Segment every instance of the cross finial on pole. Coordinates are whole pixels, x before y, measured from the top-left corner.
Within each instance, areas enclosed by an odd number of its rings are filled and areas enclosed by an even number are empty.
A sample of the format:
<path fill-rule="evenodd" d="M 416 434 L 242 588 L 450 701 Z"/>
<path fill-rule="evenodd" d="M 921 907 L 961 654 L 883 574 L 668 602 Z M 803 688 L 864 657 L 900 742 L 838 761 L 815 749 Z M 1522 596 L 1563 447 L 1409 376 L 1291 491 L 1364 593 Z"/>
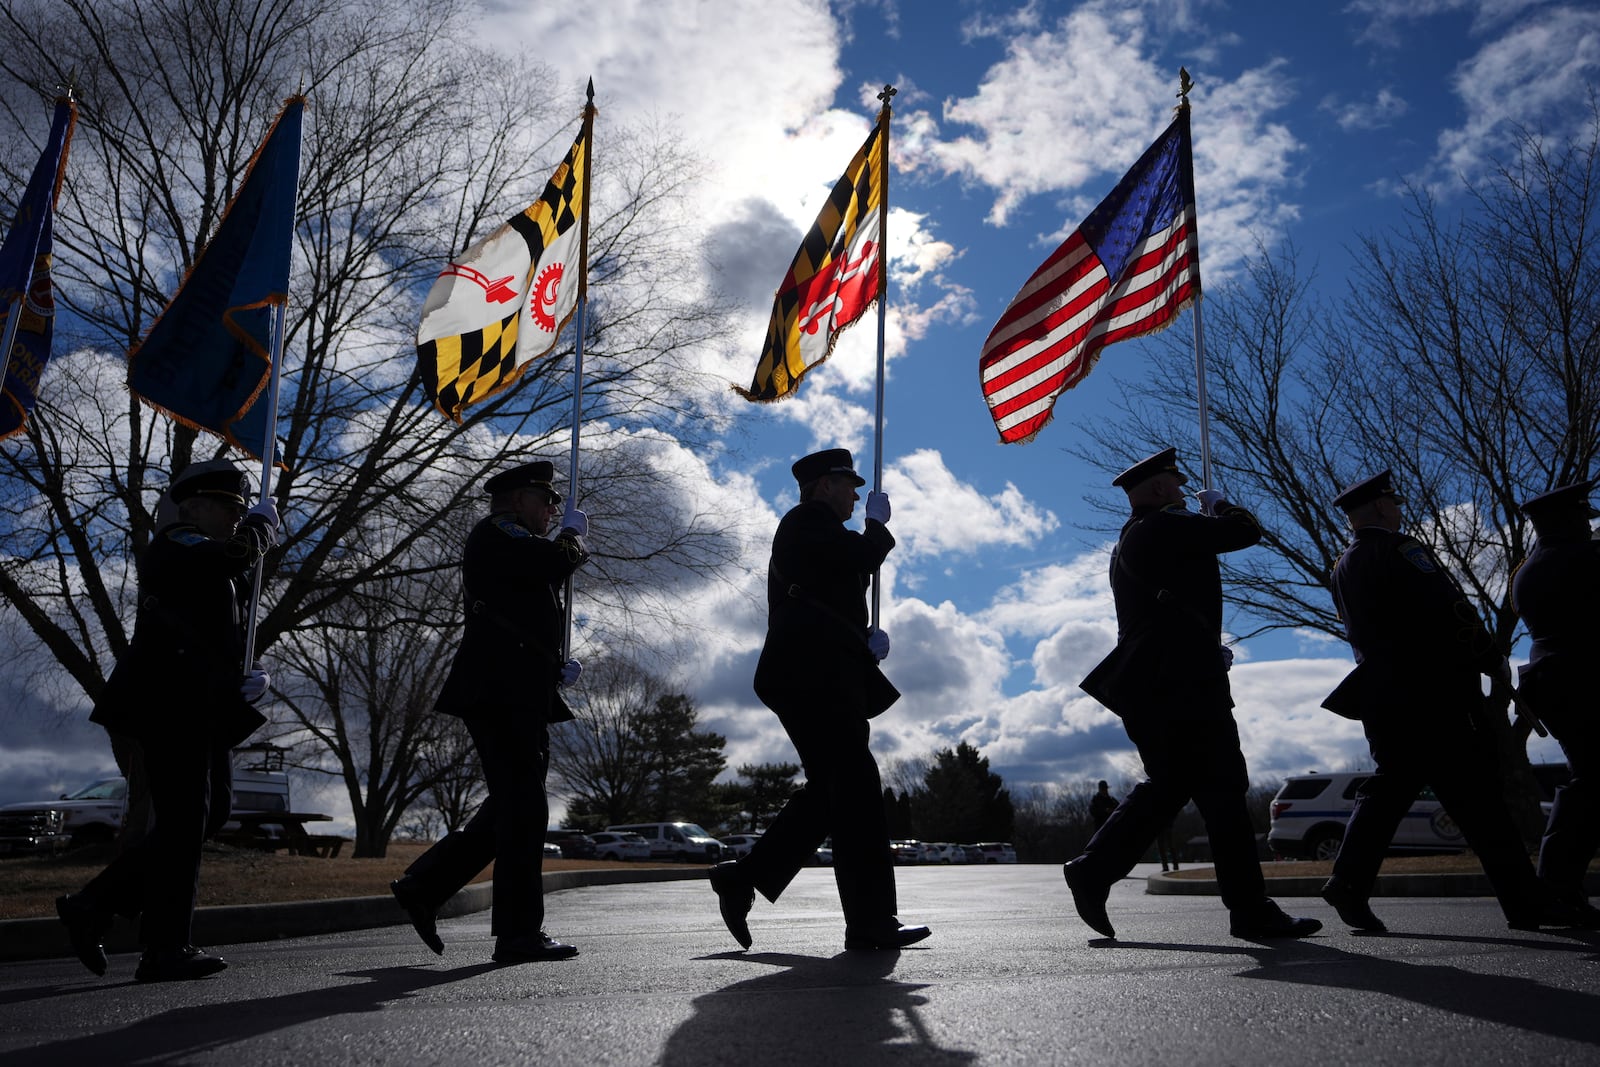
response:
<path fill-rule="evenodd" d="M 893 86 L 889 84 L 885 84 L 882 91 L 878 94 L 876 98 L 883 102 L 885 106 L 888 106 L 892 97 L 897 94 L 897 89 Z"/>

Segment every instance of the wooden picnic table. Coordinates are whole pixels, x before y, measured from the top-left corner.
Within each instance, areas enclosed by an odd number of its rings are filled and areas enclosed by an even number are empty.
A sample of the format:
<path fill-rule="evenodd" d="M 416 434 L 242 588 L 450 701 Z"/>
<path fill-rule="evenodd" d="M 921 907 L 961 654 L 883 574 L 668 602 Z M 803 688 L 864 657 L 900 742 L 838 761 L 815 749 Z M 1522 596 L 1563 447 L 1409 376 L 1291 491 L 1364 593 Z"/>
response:
<path fill-rule="evenodd" d="M 229 821 L 216 836 L 218 840 L 240 847 L 274 851 L 285 848 L 295 855 L 332 858 L 337 856 L 344 841 L 338 836 L 309 834 L 306 829 L 306 823 L 332 821 L 328 814 L 273 811 L 231 813 Z"/>

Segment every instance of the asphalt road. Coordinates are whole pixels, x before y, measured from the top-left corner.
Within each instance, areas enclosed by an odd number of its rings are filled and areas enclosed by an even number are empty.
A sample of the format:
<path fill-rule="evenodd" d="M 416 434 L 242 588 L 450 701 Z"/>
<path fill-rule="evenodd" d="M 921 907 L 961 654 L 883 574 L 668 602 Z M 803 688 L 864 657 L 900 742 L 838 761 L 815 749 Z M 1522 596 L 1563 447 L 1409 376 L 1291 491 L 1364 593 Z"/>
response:
<path fill-rule="evenodd" d="M 487 912 L 443 922 L 446 956 L 433 957 L 405 926 L 228 947 L 229 970 L 207 981 L 146 987 L 131 982 L 134 955 L 115 955 L 109 977 L 95 980 L 70 958 L 0 965 L 0 1064 L 225 1064 L 229 1066 L 345 1064 L 828 1064 L 1274 1064 L 1594 1064 L 1600 1057 L 1600 935 L 1508 932 L 1493 900 L 1481 898 L 1382 898 L 1374 904 L 1395 934 L 1353 935 L 1318 900 L 1286 899 L 1290 911 L 1324 919 L 1324 933 L 1302 942 L 1259 944 L 1232 939 L 1216 897 L 1145 895 L 1143 879 L 1125 880 L 1109 906 L 1121 939 L 1101 941 L 1076 919 L 1057 866 L 900 868 L 902 918 L 932 924 L 934 937 L 900 953 L 846 953 L 832 878 L 826 869 L 807 869 L 777 906 L 756 901 L 753 950 L 742 954 L 720 924 L 713 895 L 703 881 L 588 887 L 549 895 L 549 930 L 583 950 L 574 961 L 503 968 L 492 965 Z"/>

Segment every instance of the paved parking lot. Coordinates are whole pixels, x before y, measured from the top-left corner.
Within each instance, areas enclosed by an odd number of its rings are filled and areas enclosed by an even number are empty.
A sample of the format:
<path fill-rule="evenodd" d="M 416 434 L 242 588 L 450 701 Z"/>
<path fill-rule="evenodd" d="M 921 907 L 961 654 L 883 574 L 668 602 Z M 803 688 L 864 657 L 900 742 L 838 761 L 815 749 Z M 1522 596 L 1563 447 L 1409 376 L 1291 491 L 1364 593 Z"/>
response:
<path fill-rule="evenodd" d="M 486 912 L 444 922 L 447 956 L 438 960 L 404 926 L 229 947 L 230 969 L 210 981 L 141 987 L 130 980 L 135 956 L 117 955 L 108 978 L 95 980 L 70 959 L 0 965 L 0 1060 L 13 1064 L 477 1064 L 1041 1064 L 1594 1063 L 1600 1049 L 1600 936 L 1507 931 L 1492 900 L 1476 898 L 1383 899 L 1380 910 L 1395 934 L 1352 936 L 1320 901 L 1285 901 L 1329 924 L 1318 938 L 1272 946 L 1232 940 L 1216 897 L 1146 895 L 1142 878 L 1121 882 L 1110 903 L 1120 941 L 1100 941 L 1078 922 L 1055 866 L 900 868 L 902 916 L 934 926 L 933 938 L 901 953 L 847 953 L 830 872 L 808 868 L 777 907 L 758 900 L 752 919 L 755 947 L 741 954 L 722 927 L 709 888 L 701 880 L 583 888 L 550 895 L 549 929 L 583 949 L 578 959 L 556 964 L 495 968 Z"/>

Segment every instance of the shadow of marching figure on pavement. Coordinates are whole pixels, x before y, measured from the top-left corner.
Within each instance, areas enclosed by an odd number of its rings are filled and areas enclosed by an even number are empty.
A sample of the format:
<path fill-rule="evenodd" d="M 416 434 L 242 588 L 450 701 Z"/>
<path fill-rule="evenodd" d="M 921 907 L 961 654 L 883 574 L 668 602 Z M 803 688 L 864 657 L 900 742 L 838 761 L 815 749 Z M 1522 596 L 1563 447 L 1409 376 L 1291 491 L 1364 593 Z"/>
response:
<path fill-rule="evenodd" d="M 1593 1021 L 1600 1012 L 1600 994 L 1561 988 L 1530 978 L 1474 972 L 1460 966 L 1432 961 L 1399 959 L 1346 951 L 1320 939 L 1264 946 L 1133 942 L 1114 942 L 1118 948 L 1250 956 L 1258 966 L 1238 972 L 1236 978 L 1326 987 L 1386 997 L 1462 1018 L 1462 1022 L 1487 1022 L 1514 1030 L 1600 1047 L 1600 1030 Z M 1363 947 L 1380 940 L 1435 941 L 1511 947 L 1529 944 L 1531 939 L 1507 936 L 1389 934 L 1363 939 Z M 1594 935 L 1585 931 L 1569 944 L 1537 942 L 1541 949 L 1593 954 L 1597 942 Z"/>
<path fill-rule="evenodd" d="M 234 983 L 240 999 L 175 1008 L 149 1015 L 133 1023 L 4 1053 L 1 1057 L 8 1067 L 40 1065 L 189 1062 L 208 1058 L 249 1039 L 316 1020 L 335 1020 L 341 1016 L 385 1010 L 389 1004 L 433 987 L 468 979 L 498 968 L 497 964 L 487 962 L 453 969 L 390 967 L 331 973 L 328 978 L 366 979 L 349 985 L 320 986 L 274 997 L 257 998 L 249 994 L 258 987 Z M 104 984 L 88 988 L 101 992 L 118 987 Z M 228 988 L 217 981 L 219 991 Z"/>
<path fill-rule="evenodd" d="M 847 952 L 828 958 L 781 953 L 746 953 L 724 957 L 781 969 L 727 986 L 693 1000 L 694 1014 L 668 1037 L 658 1062 L 667 1067 L 831 1062 L 836 1064 L 905 1062 L 927 1067 L 974 1063 L 979 1052 L 939 1047 L 917 1012 L 929 1000 L 919 992 L 926 985 L 896 982 L 890 976 L 901 953 L 895 951 Z"/>

